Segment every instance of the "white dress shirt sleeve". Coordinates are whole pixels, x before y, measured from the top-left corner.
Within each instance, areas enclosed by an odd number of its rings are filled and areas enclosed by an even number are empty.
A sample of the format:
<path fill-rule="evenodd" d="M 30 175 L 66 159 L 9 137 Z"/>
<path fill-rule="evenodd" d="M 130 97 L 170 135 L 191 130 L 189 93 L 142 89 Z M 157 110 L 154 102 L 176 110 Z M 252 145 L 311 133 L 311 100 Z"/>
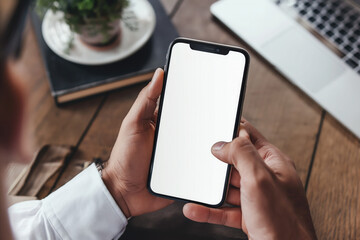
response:
<path fill-rule="evenodd" d="M 15 239 L 84 239 L 88 240 L 95 239 L 118 239 L 123 233 L 127 224 L 127 219 L 121 211 L 104 184 L 94 164 L 93 164 L 86 169 L 65 185 L 42 200 L 28 201 L 16 204 L 10 207 L 8 211 L 11 225 Z"/>

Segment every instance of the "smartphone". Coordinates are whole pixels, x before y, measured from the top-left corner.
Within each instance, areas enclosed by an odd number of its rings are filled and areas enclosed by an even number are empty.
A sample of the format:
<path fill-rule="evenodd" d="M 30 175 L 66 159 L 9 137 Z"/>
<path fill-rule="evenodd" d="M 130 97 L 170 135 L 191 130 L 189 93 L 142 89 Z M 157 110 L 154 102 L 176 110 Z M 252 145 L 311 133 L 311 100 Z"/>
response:
<path fill-rule="evenodd" d="M 168 51 L 165 69 L 164 82 L 159 104 L 158 116 L 148 180 L 148 188 L 151 193 L 161 197 L 198 203 L 208 206 L 215 207 L 221 206 L 225 200 L 229 176 L 231 167 L 212 156 L 211 149 L 212 145 L 219 141 L 231 141 L 237 134 L 245 92 L 247 75 L 249 63 L 249 54 L 243 49 L 236 47 L 183 38 L 178 38 L 171 43 Z"/>

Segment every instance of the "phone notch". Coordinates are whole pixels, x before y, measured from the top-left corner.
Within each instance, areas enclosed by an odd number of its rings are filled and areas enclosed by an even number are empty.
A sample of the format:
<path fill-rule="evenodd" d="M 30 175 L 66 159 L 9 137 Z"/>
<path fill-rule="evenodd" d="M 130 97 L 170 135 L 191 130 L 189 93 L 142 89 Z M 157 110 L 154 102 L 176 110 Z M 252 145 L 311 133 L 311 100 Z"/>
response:
<path fill-rule="evenodd" d="M 192 50 L 203 51 L 217 54 L 226 55 L 229 53 L 229 49 L 220 46 L 210 45 L 212 44 L 194 43 L 190 43 L 190 47 Z"/>

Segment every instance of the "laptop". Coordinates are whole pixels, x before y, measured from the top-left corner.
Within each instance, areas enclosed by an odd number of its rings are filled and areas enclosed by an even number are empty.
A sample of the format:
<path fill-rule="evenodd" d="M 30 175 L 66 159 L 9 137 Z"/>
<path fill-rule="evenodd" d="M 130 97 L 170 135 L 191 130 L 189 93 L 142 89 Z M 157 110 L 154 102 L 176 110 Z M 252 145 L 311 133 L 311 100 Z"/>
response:
<path fill-rule="evenodd" d="M 288 0 L 284 1 L 266 0 L 220 0 L 212 5 L 210 10 L 213 16 L 219 20 L 261 55 L 275 68 L 289 80 L 301 89 L 360 139 L 360 10 L 360 0 Z"/>

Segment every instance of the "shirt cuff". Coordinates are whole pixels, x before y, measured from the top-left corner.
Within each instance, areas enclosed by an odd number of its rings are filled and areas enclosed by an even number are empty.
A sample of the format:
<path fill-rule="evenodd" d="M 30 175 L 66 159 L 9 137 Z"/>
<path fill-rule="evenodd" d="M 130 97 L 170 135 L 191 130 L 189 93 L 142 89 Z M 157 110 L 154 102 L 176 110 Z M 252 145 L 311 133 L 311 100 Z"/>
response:
<path fill-rule="evenodd" d="M 65 185 L 44 199 L 43 200 L 44 213 L 59 235 L 66 239 L 118 239 L 123 233 L 127 224 L 127 220 L 104 184 L 94 163 L 82 172 Z"/>

